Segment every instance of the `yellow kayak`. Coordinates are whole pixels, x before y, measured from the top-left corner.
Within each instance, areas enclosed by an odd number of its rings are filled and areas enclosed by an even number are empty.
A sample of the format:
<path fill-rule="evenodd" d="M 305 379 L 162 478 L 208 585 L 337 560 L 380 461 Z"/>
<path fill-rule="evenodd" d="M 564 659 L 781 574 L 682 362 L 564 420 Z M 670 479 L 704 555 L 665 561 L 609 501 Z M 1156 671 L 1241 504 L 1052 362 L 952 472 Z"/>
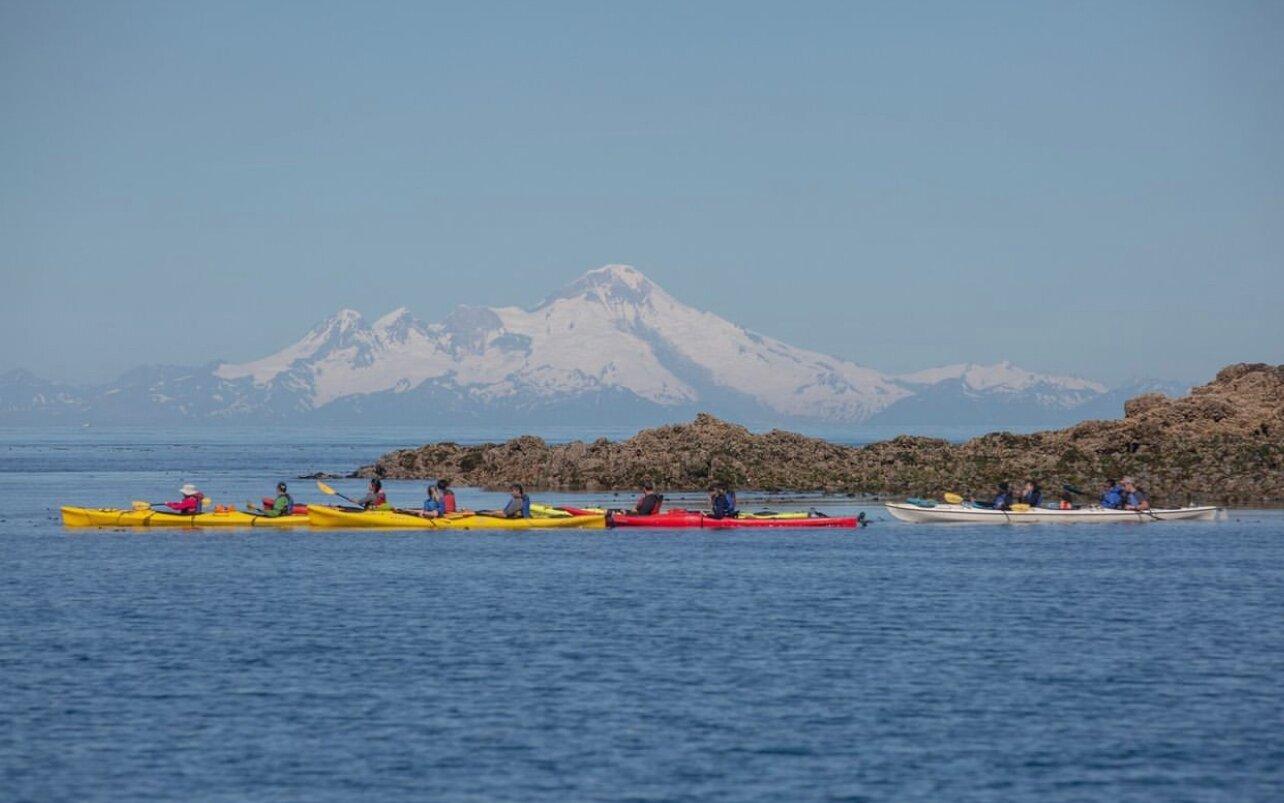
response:
<path fill-rule="evenodd" d="M 235 510 L 184 515 L 148 510 L 132 510 L 62 506 L 61 511 L 63 524 L 68 527 L 281 527 L 295 527 L 308 525 L 308 515 L 293 515 L 277 517 L 262 516 Z"/>
<path fill-rule="evenodd" d="M 600 529 L 605 527 L 605 515 L 599 514 L 578 516 L 540 517 L 513 519 L 471 514 L 450 514 L 446 517 L 428 519 L 415 515 L 389 511 L 356 511 L 309 504 L 309 521 L 312 526 L 325 528 L 477 530 L 516 530 L 562 528 L 579 528 Z"/>

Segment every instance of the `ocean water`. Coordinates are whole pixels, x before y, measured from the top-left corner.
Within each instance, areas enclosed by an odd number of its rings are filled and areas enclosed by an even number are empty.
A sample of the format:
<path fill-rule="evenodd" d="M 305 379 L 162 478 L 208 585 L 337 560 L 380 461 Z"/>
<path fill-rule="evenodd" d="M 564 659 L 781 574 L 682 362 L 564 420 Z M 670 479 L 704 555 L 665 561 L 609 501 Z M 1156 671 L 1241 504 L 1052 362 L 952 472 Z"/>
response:
<path fill-rule="evenodd" d="M 776 533 L 616 531 L 442 534 L 64 530 L 55 511 L 62 501 L 99 505 L 168 498 L 182 481 L 195 481 L 222 503 L 268 494 L 277 480 L 315 471 L 344 472 L 389 448 L 430 439 L 415 433 L 43 431 L 0 431 L 0 800 L 27 800 L 1138 800 L 1263 801 L 1284 799 L 1284 513 L 1239 510 L 1222 522 L 1063 527 L 911 526 L 847 500 L 784 500 L 834 512 L 867 511 L 875 524 L 857 532 Z M 415 501 L 417 483 L 389 483 L 394 500 Z M 477 507 L 499 496 L 461 488 L 462 500 Z M 613 498 L 543 495 L 550 501 L 609 502 Z M 304 480 L 292 482 L 301 500 L 319 499 Z"/>

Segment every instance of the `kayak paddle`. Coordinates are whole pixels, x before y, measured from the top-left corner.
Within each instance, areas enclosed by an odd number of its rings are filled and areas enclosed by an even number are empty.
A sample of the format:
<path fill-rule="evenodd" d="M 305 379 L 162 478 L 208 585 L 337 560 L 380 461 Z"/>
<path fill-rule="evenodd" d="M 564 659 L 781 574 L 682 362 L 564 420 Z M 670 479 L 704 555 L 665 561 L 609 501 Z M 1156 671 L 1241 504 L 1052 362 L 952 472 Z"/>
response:
<path fill-rule="evenodd" d="M 317 479 L 316 484 L 319 490 L 326 495 L 337 496 L 359 507 L 362 507 L 360 503 L 343 494 L 338 492 L 330 486 Z"/>
<path fill-rule="evenodd" d="M 960 504 L 963 502 L 963 498 L 960 494 L 952 492 L 948 492 L 943 495 L 945 501 L 950 504 Z"/>

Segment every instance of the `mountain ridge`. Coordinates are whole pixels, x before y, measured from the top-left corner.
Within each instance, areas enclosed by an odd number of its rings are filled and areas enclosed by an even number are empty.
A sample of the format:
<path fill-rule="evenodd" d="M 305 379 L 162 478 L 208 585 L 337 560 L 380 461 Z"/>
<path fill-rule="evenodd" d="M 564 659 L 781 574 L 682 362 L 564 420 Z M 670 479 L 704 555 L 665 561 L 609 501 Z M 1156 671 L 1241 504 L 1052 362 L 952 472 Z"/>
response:
<path fill-rule="evenodd" d="M 529 308 L 458 305 L 439 323 L 425 323 L 402 305 L 369 322 L 357 311 L 346 307 L 312 327 L 301 339 L 255 361 L 141 367 L 104 386 L 77 386 L 46 382 L 29 373 L 0 375 L 0 421 L 58 420 L 119 421 L 277 422 L 311 420 L 335 422 L 380 415 L 389 423 L 422 421 L 434 411 L 481 419 L 499 416 L 519 422 L 559 421 L 573 409 L 601 424 L 675 421 L 705 409 L 756 423 L 854 425 L 870 422 L 915 425 L 1006 422 L 1016 425 L 1058 424 L 1104 401 L 1121 406 L 1106 386 L 1086 379 L 1037 373 L 1003 362 L 988 366 L 966 363 L 895 375 L 791 345 L 682 303 L 631 265 L 607 265 L 587 272 Z"/>

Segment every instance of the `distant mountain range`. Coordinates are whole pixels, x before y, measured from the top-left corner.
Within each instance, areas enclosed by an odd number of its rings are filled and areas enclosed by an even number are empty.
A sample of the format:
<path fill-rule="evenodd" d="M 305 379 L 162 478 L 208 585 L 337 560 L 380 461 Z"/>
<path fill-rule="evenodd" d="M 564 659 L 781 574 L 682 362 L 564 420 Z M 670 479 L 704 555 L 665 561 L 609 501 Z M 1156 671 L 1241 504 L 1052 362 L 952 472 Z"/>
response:
<path fill-rule="evenodd" d="M 686 419 L 699 410 L 762 426 L 788 424 L 942 426 L 988 424 L 999 426 L 1056 426 L 1087 418 L 1118 418 L 1124 400 L 1150 389 L 1177 395 L 1188 389 L 1180 383 L 1145 382 L 1112 389 L 1087 379 L 1040 374 L 1003 363 L 985 366 L 965 363 L 896 376 L 789 345 L 681 303 L 632 267 L 614 265 L 592 270 L 531 309 L 460 306 L 441 323 L 425 324 L 401 307 L 368 324 L 355 310 L 341 310 L 282 351 L 251 362 L 140 366 L 105 385 L 77 386 L 47 381 L 21 369 L 0 375 L 0 424 L 357 423 L 410 424 L 469 421 L 520 424 L 644 425 Z"/>

